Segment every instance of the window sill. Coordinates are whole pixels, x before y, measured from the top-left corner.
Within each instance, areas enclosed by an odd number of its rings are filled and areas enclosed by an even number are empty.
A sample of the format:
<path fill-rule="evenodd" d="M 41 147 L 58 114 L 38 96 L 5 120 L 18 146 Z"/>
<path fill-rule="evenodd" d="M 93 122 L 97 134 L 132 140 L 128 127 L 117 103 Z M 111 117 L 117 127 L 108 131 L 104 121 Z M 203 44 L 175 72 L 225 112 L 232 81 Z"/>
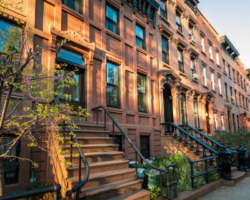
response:
<path fill-rule="evenodd" d="M 227 76 L 227 74 L 224 70 L 223 74 Z"/>
<path fill-rule="evenodd" d="M 205 57 L 206 55 L 206 53 L 205 52 L 201 50 L 201 52 Z"/>
<path fill-rule="evenodd" d="M 136 45 L 136 50 L 139 51 L 144 54 L 147 55 L 147 51 L 137 46 Z"/>
<path fill-rule="evenodd" d="M 166 19 L 168 18 L 163 17 L 165 16 L 160 15 L 161 20 L 165 22 L 169 27 L 170 25 L 170 24 L 168 20 Z"/>
<path fill-rule="evenodd" d="M 218 64 L 217 63 L 217 67 L 221 69 L 220 65 Z"/>
<path fill-rule="evenodd" d="M 194 46 L 195 47 L 196 47 L 196 43 L 194 41 L 190 39 L 189 42 L 190 40 L 190 44 Z"/>
<path fill-rule="evenodd" d="M 232 79 L 229 75 L 229 79 L 232 80 Z"/>
<path fill-rule="evenodd" d="M 170 65 L 164 62 L 162 62 L 162 67 L 165 67 L 169 69 L 172 69 Z"/>
<path fill-rule="evenodd" d="M 184 73 L 180 71 L 179 70 L 179 75 L 185 77 L 186 79 L 186 77 L 185 73 Z"/>
<path fill-rule="evenodd" d="M 236 104 L 237 107 L 240 107 L 238 106 L 240 105 Z"/>
<path fill-rule="evenodd" d="M 120 35 L 117 34 L 107 29 L 106 30 L 106 34 L 108 34 L 113 37 L 120 41 L 121 41 L 121 39 Z"/>
<path fill-rule="evenodd" d="M 116 113 L 123 113 L 123 110 L 122 109 L 109 106 L 106 107 L 106 108 L 109 112 Z"/>
<path fill-rule="evenodd" d="M 239 106 L 242 107 L 242 106 L 243 105 Z"/>
<path fill-rule="evenodd" d="M 207 89 L 209 88 L 205 85 L 202 86 Z"/>
<path fill-rule="evenodd" d="M 146 112 L 138 111 L 138 116 L 145 117 L 150 117 L 150 114 Z"/>
<path fill-rule="evenodd" d="M 231 102 L 232 105 L 234 105 L 234 102 Z"/>
<path fill-rule="evenodd" d="M 229 103 L 229 100 L 227 98 L 226 101 L 227 102 Z"/>
<path fill-rule="evenodd" d="M 234 80 L 233 81 L 236 85 L 236 81 Z"/>
<path fill-rule="evenodd" d="M 222 93 L 221 95 L 220 93 L 219 96 L 223 97 Z"/>
<path fill-rule="evenodd" d="M 216 91 L 214 90 L 211 91 L 216 94 Z"/>
<path fill-rule="evenodd" d="M 213 58 L 208 59 L 213 63 L 215 62 L 211 59 Z"/>
<path fill-rule="evenodd" d="M 84 21 L 84 15 L 79 13 L 76 11 L 63 4 L 62 5 L 62 10 L 66 11 L 67 12 L 77 18 L 81 20 L 82 21 Z"/>
<path fill-rule="evenodd" d="M 184 36 L 182 32 L 181 32 L 177 29 L 176 28 L 176 32 L 184 38 Z"/>
<path fill-rule="evenodd" d="M 191 82 L 194 82 L 198 84 L 198 80 L 194 78 L 190 79 L 193 81 Z"/>

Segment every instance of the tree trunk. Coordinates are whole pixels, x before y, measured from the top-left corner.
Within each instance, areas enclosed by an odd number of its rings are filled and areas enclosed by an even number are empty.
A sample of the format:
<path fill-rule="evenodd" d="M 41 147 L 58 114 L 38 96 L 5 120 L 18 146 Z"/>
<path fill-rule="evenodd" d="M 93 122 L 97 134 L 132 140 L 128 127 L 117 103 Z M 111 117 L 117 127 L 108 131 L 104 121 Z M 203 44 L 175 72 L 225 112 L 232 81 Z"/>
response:
<path fill-rule="evenodd" d="M 5 193 L 5 188 L 4 173 L 4 164 L 3 159 L 4 158 L 0 157 L 0 196 L 3 196 Z"/>

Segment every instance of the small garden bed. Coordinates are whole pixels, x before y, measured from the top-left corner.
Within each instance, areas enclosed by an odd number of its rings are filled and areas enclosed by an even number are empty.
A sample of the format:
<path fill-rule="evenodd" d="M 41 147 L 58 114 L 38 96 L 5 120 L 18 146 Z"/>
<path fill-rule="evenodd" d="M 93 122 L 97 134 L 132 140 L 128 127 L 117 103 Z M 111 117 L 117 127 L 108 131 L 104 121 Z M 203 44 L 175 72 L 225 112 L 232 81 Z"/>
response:
<path fill-rule="evenodd" d="M 189 162 L 186 157 L 181 154 L 173 154 L 172 156 L 168 157 L 161 158 L 157 158 L 151 163 L 155 166 L 160 168 L 165 169 L 166 164 L 169 164 L 176 163 L 176 170 L 177 188 L 178 192 L 184 192 L 182 191 L 192 190 L 191 181 L 191 166 Z M 195 188 L 199 188 L 206 183 L 206 179 L 205 175 L 195 178 Z M 155 199 L 160 196 L 160 188 L 156 186 L 149 191 L 152 191 L 151 198 L 151 199 Z M 220 175 L 219 174 L 215 172 L 211 172 L 210 174 L 209 172 L 209 182 L 215 181 L 219 179 Z M 202 168 L 198 165 L 194 165 L 194 174 L 198 174 L 203 172 Z M 170 182 L 174 181 L 173 180 L 173 168 L 169 168 L 169 172 Z M 166 185 L 166 174 L 162 174 L 162 186 L 165 187 Z M 148 165 L 140 164 L 138 164 L 137 168 L 150 169 L 151 169 Z M 144 189 L 147 188 L 144 180 L 143 187 Z M 144 179 L 144 175 L 139 178 Z M 164 196 L 166 195 L 164 191 Z"/>

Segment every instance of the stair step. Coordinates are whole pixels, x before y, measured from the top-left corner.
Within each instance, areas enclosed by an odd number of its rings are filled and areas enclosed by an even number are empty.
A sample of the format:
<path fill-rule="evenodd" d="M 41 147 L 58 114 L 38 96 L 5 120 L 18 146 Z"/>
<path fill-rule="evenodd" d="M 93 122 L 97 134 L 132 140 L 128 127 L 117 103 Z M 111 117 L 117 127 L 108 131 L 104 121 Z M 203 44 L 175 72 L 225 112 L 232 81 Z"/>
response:
<path fill-rule="evenodd" d="M 91 174 L 99 173 L 104 172 L 116 170 L 128 168 L 128 165 L 129 161 L 127 160 L 115 160 L 113 161 L 108 161 L 92 163 L 89 163 L 90 173 Z M 79 176 L 79 165 L 76 165 L 72 167 L 67 167 L 67 177 L 72 177 Z M 85 166 L 82 165 L 81 168 L 81 174 L 84 175 L 85 175 Z"/>
<path fill-rule="evenodd" d="M 131 180 L 127 180 L 103 185 L 89 189 L 83 190 L 82 191 L 81 195 L 80 193 L 80 198 L 83 200 L 95 200 L 106 199 L 114 197 L 128 193 L 141 189 L 141 183 L 144 181 L 140 180 L 130 179 Z"/>
<path fill-rule="evenodd" d="M 80 145 L 81 144 L 85 144 L 83 145 L 92 144 L 113 144 L 113 138 L 109 137 L 77 137 L 77 139 Z M 65 144 L 67 145 L 71 144 L 69 143 L 70 141 L 70 137 L 65 137 Z M 62 141 L 61 143 L 60 141 L 60 145 L 63 145 Z"/>
<path fill-rule="evenodd" d="M 246 172 L 238 171 L 234 171 L 232 174 L 232 176 L 235 182 L 236 183 L 241 180 L 245 177 Z"/>
<path fill-rule="evenodd" d="M 112 133 L 110 131 L 96 130 L 81 130 L 77 129 L 73 131 L 75 132 L 73 133 L 75 133 L 77 137 L 110 137 L 108 136 Z M 65 135 L 69 135 L 70 131 L 68 130 L 66 130 L 65 133 Z M 63 132 L 61 131 L 60 132 L 63 136 Z"/>
<path fill-rule="evenodd" d="M 121 169 L 112 171 L 102 172 L 103 173 L 90 174 L 89 178 L 87 182 L 84 186 L 83 189 L 86 189 L 96 187 L 101 185 L 108 184 L 113 182 L 117 182 L 122 180 L 133 179 L 135 178 L 135 171 L 134 169 L 126 168 L 125 169 Z M 69 188 L 71 188 L 78 184 L 79 182 L 79 177 L 72 177 L 68 179 L 67 179 L 69 183 Z M 83 176 L 82 175 L 81 180 L 83 180 L 85 176 Z"/>
<path fill-rule="evenodd" d="M 90 153 L 86 153 L 84 154 L 89 164 L 91 163 L 98 162 L 108 161 L 117 160 L 122 160 L 124 155 L 124 153 L 119 151 L 115 151 L 111 152 L 104 152 Z M 72 156 L 72 160 L 73 164 L 79 164 L 79 159 L 78 155 L 80 154 L 73 154 Z M 65 161 L 70 162 L 70 155 L 68 154 L 62 154 L 64 155 L 60 155 L 61 160 Z M 83 165 L 83 160 L 82 163 Z"/>
<path fill-rule="evenodd" d="M 118 144 L 91 144 L 89 145 L 80 145 L 80 148 L 81 146 L 83 152 L 85 153 L 100 152 L 104 152 L 117 151 L 119 146 Z M 62 151 L 66 151 L 66 150 L 70 152 L 70 145 L 64 145 L 66 146 L 61 145 L 60 147 L 62 147 Z M 72 152 L 75 153 L 79 153 L 79 152 L 76 146 L 73 145 Z M 66 152 L 62 153 L 65 154 L 66 154 Z"/>
<path fill-rule="evenodd" d="M 75 123 L 80 130 L 93 130 L 97 131 L 97 130 L 99 131 L 103 131 L 104 129 L 104 125 L 87 124 L 83 123 L 80 122 L 80 123 L 77 122 Z M 68 126 L 67 128 L 67 123 L 66 125 L 66 130 L 69 130 Z M 61 123 L 61 127 L 63 127 L 62 125 Z"/>
<path fill-rule="evenodd" d="M 150 200 L 150 196 L 152 192 L 142 189 L 141 190 L 137 190 L 130 193 L 129 193 L 115 197 L 108 199 L 106 200 Z"/>

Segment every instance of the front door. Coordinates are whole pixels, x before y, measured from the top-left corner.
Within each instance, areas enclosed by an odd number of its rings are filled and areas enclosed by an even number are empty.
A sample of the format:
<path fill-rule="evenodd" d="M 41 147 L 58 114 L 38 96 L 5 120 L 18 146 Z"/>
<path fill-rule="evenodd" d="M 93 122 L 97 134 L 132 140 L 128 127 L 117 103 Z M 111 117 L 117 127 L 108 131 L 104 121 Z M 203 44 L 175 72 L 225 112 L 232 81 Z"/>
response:
<path fill-rule="evenodd" d="M 173 116 L 172 99 L 171 90 L 169 86 L 167 85 L 165 85 L 165 87 L 163 91 L 164 99 L 164 112 L 165 122 L 173 122 Z M 171 127 L 172 126 L 166 126 L 166 132 L 171 132 L 172 134 L 173 130 Z"/>
<path fill-rule="evenodd" d="M 207 134 L 211 133 L 210 132 L 210 127 L 209 118 L 209 114 L 208 103 L 206 103 L 206 122 L 207 130 Z"/>
<path fill-rule="evenodd" d="M 150 157 L 150 145 L 149 136 L 140 136 L 140 150 L 141 154 L 145 157 L 143 158 L 149 159 Z"/>

